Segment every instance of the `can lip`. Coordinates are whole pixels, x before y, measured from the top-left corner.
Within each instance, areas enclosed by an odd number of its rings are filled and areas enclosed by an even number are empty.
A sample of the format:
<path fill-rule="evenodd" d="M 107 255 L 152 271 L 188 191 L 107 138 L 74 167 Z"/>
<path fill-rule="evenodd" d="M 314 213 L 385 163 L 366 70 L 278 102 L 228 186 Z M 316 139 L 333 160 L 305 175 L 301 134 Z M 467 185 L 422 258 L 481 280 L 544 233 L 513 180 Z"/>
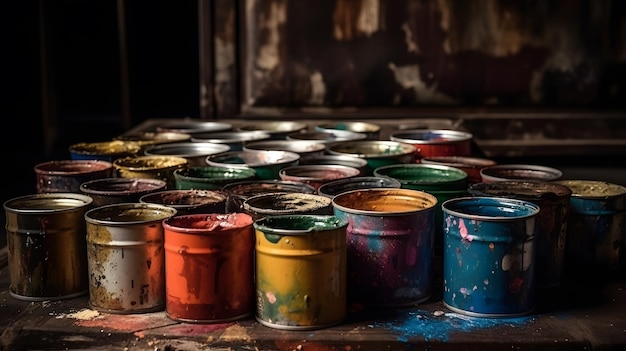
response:
<path fill-rule="evenodd" d="M 93 208 L 87 211 L 84 216 L 87 223 L 99 225 L 119 226 L 122 225 L 155 223 L 160 223 L 165 219 L 170 217 L 176 215 L 177 211 L 175 208 L 159 204 L 145 203 L 116 203 Z M 134 211 L 146 211 L 146 214 L 153 216 L 149 219 L 143 219 L 136 214 L 131 213 Z M 120 216 L 120 214 L 129 214 L 129 216 Z M 111 215 L 117 215 L 114 217 Z M 100 218 L 97 217 L 99 214 Z"/>
<path fill-rule="evenodd" d="M 424 191 L 400 188 L 370 188 L 368 189 L 358 189 L 344 192 L 332 198 L 332 206 L 336 209 L 346 213 L 380 216 L 399 216 L 434 210 L 438 202 L 437 198 L 433 195 Z M 372 210 L 356 208 L 352 208 L 342 204 L 340 202 L 347 198 L 354 196 L 359 193 L 368 194 L 377 194 L 380 198 L 384 198 L 387 202 L 394 196 L 398 198 L 414 204 L 422 203 L 425 207 L 420 207 L 416 206 L 413 208 L 405 210 L 387 211 Z"/>
<path fill-rule="evenodd" d="M 441 206 L 443 213 L 466 219 L 485 221 L 492 221 L 494 222 L 530 218 L 537 215 L 540 210 L 539 206 L 529 201 L 502 197 L 474 196 L 467 196 L 449 199 L 443 202 Z M 471 205 L 471 207 L 481 208 L 490 207 L 498 208 L 503 215 L 495 216 L 469 213 L 460 211 L 460 208 L 455 209 L 451 208 L 453 205 L 465 202 Z M 512 214 L 515 208 L 524 209 L 523 213 L 516 215 Z M 505 209 L 507 205 L 509 209 Z"/>
<path fill-rule="evenodd" d="M 533 180 L 506 180 L 495 182 L 483 182 L 469 185 L 468 190 L 469 193 L 476 196 L 482 196 L 515 197 L 519 199 L 526 200 L 550 199 L 567 198 L 572 195 L 571 189 L 564 185 L 557 182 L 548 182 Z"/>
<path fill-rule="evenodd" d="M 76 160 L 55 160 L 43 162 L 36 165 L 34 167 L 35 172 L 39 175 L 85 175 L 93 173 L 108 171 L 113 170 L 113 165 L 111 162 L 103 160 L 96 160 L 78 159 Z"/>
<path fill-rule="evenodd" d="M 323 231 L 340 229 L 348 226 L 347 220 L 331 215 L 322 215 L 301 214 L 297 215 L 280 215 L 265 217 L 254 221 L 253 226 L 255 230 L 263 232 L 267 234 L 300 235 L 307 235 Z M 305 228 L 286 228 L 287 225 L 291 226 L 298 221 L 303 219 L 306 220 L 309 225 Z M 272 222 L 282 224 L 282 227 L 270 227 L 268 222 Z M 282 221 L 282 223 L 277 222 Z"/>
<path fill-rule="evenodd" d="M 616 184 L 608 182 L 596 180 L 582 180 L 577 179 L 573 180 L 559 180 L 552 182 L 554 183 L 561 184 L 569 188 L 572 192 L 571 196 L 574 198 L 585 199 L 606 199 L 614 197 L 626 196 L 626 187 Z M 600 194 L 597 195 L 589 193 L 584 193 L 576 188 L 573 187 L 576 185 L 597 186 L 601 186 L 606 187 L 612 191 L 608 193 Z"/>
<path fill-rule="evenodd" d="M 59 213 L 70 211 L 90 206 L 92 205 L 94 199 L 86 195 L 67 192 L 61 192 L 57 193 L 52 193 L 34 194 L 22 196 L 10 199 L 4 202 L 3 207 L 7 212 L 23 214 Z M 24 208 L 15 208 L 21 204 Z M 28 206 L 31 208 L 26 208 Z"/>
<path fill-rule="evenodd" d="M 444 129 L 411 129 L 409 130 L 405 130 L 391 134 L 390 137 L 391 140 L 413 144 L 430 144 L 434 145 L 441 144 L 447 144 L 470 141 L 473 139 L 473 134 L 468 132 Z"/>
<path fill-rule="evenodd" d="M 485 167 L 480 170 L 481 178 L 493 181 L 510 180 L 536 180 L 551 181 L 559 179 L 563 176 L 563 172 L 556 168 L 546 166 L 529 164 L 496 164 L 496 165 Z M 504 173 L 508 171 L 508 175 Z"/>
<path fill-rule="evenodd" d="M 226 214 L 220 213 L 192 214 L 173 216 L 166 219 L 162 222 L 164 229 L 184 233 L 190 233 L 194 234 L 212 232 L 221 232 L 236 229 L 241 229 L 252 225 L 254 221 L 251 216 L 245 213 L 239 213 L 235 212 Z"/>

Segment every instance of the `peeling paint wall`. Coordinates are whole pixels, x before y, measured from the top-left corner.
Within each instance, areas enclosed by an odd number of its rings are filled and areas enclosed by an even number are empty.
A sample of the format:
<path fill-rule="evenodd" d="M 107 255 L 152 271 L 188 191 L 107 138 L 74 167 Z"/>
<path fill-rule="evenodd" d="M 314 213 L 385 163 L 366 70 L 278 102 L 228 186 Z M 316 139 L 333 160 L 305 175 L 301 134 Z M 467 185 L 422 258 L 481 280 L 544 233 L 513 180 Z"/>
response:
<path fill-rule="evenodd" d="M 273 108 L 414 107 L 562 107 L 609 108 L 622 107 L 626 97 L 626 4 L 618 0 L 547 0 L 543 1 L 469 0 L 244 0 L 241 9 L 220 0 L 217 6 L 236 10 L 241 41 L 234 36 L 216 35 L 216 80 L 219 86 L 239 87 L 239 106 L 244 109 Z M 234 95 L 221 96 L 218 90 L 218 105 L 225 106 Z M 235 53 L 240 54 L 241 65 L 235 70 Z M 224 33 L 223 18 L 215 31 Z"/>

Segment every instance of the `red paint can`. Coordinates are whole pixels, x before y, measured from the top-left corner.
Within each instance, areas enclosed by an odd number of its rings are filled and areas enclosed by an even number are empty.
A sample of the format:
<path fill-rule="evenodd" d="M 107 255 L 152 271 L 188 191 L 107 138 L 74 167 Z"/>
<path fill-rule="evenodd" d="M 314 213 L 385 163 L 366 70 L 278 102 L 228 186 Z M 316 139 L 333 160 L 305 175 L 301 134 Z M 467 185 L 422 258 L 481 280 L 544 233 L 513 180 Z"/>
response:
<path fill-rule="evenodd" d="M 163 221 L 165 240 L 166 313 L 169 318 L 180 321 L 195 323 L 216 323 L 242 319 L 250 315 L 255 304 L 253 271 L 254 237 L 253 220 L 249 215 L 241 213 L 229 214 L 195 214 L 173 217 Z"/>

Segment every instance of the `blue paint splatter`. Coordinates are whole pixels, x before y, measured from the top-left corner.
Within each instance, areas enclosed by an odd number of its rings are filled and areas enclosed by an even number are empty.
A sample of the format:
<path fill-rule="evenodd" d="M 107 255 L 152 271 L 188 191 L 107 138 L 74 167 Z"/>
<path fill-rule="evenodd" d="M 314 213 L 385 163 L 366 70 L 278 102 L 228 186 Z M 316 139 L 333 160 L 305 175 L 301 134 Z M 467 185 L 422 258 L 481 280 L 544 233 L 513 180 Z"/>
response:
<path fill-rule="evenodd" d="M 385 328 L 398 335 L 397 339 L 402 342 L 406 342 L 421 336 L 426 342 L 436 340 L 447 343 L 450 332 L 457 331 L 470 332 L 477 329 L 484 329 L 502 326 L 517 326 L 534 321 L 532 317 L 500 318 L 472 317 L 456 313 L 446 313 L 442 315 L 436 316 L 432 312 L 420 310 L 415 311 L 397 311 L 403 314 L 393 318 L 394 322 L 378 322 L 370 326 L 376 328 Z"/>

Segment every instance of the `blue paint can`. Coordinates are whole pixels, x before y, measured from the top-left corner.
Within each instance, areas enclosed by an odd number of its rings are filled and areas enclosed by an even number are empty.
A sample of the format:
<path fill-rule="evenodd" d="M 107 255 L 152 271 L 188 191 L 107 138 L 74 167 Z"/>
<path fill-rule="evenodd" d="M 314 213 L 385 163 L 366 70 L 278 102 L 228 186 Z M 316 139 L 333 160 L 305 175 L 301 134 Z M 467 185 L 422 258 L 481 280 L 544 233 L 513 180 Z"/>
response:
<path fill-rule="evenodd" d="M 566 186 L 572 190 L 567 228 L 567 238 L 565 250 L 565 258 L 567 266 L 566 274 L 570 280 L 577 280 L 592 277 L 596 278 L 604 276 L 610 278 L 615 275 L 624 273 L 624 264 L 626 260 L 624 238 L 626 234 L 626 187 L 602 181 L 588 180 L 564 180 L 556 182 Z"/>
<path fill-rule="evenodd" d="M 529 314 L 535 307 L 535 224 L 539 209 L 538 205 L 522 200 L 492 197 L 461 197 L 445 201 L 441 206 L 444 213 L 443 300 L 444 305 L 455 312 L 478 317 L 509 317 Z"/>

